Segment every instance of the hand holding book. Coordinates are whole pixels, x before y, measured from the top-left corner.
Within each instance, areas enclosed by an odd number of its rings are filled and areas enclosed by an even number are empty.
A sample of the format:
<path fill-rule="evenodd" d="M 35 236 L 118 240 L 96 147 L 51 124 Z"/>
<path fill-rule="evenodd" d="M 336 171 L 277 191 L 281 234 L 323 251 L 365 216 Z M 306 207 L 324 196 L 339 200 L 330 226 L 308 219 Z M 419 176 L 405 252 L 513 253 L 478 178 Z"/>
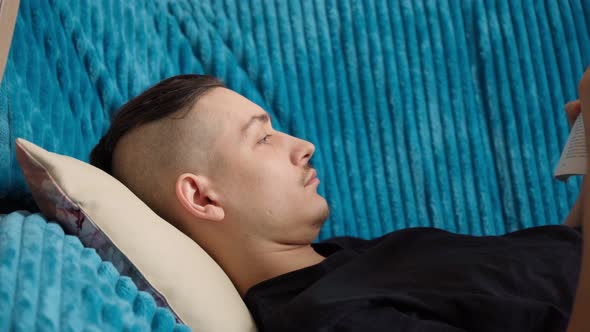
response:
<path fill-rule="evenodd" d="M 582 230 L 583 237 L 582 258 L 577 288 L 567 329 L 567 332 L 586 332 L 590 326 L 590 233 L 590 182 L 586 181 L 588 172 L 585 170 L 580 174 L 584 175 L 580 194 L 581 204 L 580 202 L 583 231 Z M 581 116 L 578 116 L 574 124 L 574 128 L 578 122 L 586 125 L 589 129 L 585 131 L 589 136 L 584 136 L 581 141 L 586 147 L 590 147 L 590 66 L 586 70 L 580 81 L 578 88 L 578 92 L 580 100 Z M 584 169 L 589 160 L 587 158 L 582 158 L 584 162 Z M 570 137 L 575 134 L 573 128 Z M 584 149 L 586 156 L 590 154 Z M 568 144 L 570 143 L 570 139 L 568 139 Z"/>

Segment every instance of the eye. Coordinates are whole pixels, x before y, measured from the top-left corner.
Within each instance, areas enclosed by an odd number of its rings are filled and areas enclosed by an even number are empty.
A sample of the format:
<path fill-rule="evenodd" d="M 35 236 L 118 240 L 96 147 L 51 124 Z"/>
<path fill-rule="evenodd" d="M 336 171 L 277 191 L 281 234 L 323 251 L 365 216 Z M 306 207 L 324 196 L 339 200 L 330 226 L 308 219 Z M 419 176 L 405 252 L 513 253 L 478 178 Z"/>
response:
<path fill-rule="evenodd" d="M 268 144 L 267 138 L 272 136 L 273 135 L 268 135 L 268 134 L 264 136 L 264 138 L 259 141 L 258 144 Z M 262 142 L 264 143 L 261 143 Z"/>

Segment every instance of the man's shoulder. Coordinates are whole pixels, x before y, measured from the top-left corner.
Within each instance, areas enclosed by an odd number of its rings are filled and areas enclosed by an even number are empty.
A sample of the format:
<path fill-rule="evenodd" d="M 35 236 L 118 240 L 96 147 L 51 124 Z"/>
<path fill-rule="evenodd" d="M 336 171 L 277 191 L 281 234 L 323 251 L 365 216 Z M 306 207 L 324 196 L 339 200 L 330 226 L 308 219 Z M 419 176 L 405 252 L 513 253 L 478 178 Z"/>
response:
<path fill-rule="evenodd" d="M 314 244 L 326 248 L 333 247 L 339 249 L 358 249 L 369 248 L 389 238 L 408 236 L 412 234 L 419 233 L 439 232 L 440 231 L 446 232 L 446 231 L 431 227 L 412 227 L 392 231 L 371 239 L 366 239 L 361 237 L 351 236 L 339 236 L 326 239 Z"/>
<path fill-rule="evenodd" d="M 326 239 L 319 242 L 318 244 L 325 247 L 329 246 L 333 246 L 342 249 L 357 249 L 363 247 L 369 246 L 379 241 L 388 234 L 372 239 L 367 239 L 359 237 L 351 236 L 339 236 Z"/>

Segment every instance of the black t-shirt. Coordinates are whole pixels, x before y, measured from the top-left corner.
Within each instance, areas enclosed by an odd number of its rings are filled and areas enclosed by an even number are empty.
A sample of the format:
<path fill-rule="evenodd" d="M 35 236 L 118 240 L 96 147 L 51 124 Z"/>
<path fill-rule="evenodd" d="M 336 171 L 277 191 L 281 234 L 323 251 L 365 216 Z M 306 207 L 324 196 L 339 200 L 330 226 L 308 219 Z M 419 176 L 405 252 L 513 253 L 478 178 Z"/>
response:
<path fill-rule="evenodd" d="M 323 262 L 260 282 L 249 289 L 243 299 L 254 317 L 260 332 L 319 331 L 355 331 L 454 332 L 565 331 L 573 304 L 580 268 L 582 252 L 582 230 L 562 225 L 549 225 L 529 228 L 497 236 L 474 236 L 458 234 L 431 227 L 416 227 L 395 231 L 371 240 L 346 236 L 333 238 L 312 244 L 313 249 L 326 258 Z"/>

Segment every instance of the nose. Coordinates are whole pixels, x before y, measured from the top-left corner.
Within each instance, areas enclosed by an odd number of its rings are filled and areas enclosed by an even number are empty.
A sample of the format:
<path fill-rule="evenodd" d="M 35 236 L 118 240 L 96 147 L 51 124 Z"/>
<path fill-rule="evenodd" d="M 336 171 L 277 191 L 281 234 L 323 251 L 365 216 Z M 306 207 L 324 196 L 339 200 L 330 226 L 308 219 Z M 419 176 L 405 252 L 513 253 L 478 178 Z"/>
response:
<path fill-rule="evenodd" d="M 315 145 L 310 142 L 302 139 L 296 138 L 297 142 L 293 151 L 292 155 L 294 164 L 301 164 L 305 165 L 309 163 L 309 159 L 312 157 L 315 150 Z"/>

